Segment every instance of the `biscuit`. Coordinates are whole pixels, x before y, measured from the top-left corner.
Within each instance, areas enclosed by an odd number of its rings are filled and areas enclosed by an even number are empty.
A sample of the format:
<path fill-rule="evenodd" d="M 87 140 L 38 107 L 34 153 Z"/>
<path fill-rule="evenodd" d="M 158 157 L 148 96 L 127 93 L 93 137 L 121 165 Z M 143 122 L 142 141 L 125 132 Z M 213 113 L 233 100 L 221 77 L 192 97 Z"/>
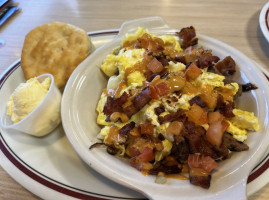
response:
<path fill-rule="evenodd" d="M 51 22 L 51 23 L 42 25 L 37 27 L 31 31 L 27 34 L 25 39 L 22 51 L 21 60 L 21 67 L 23 71 L 25 79 L 27 80 L 31 78 L 45 73 L 49 73 L 53 75 L 55 80 L 55 84 L 61 89 L 64 87 L 69 77 L 75 68 L 89 55 L 91 47 L 91 43 L 90 39 L 85 31 L 79 28 L 72 25 L 59 22 Z"/>

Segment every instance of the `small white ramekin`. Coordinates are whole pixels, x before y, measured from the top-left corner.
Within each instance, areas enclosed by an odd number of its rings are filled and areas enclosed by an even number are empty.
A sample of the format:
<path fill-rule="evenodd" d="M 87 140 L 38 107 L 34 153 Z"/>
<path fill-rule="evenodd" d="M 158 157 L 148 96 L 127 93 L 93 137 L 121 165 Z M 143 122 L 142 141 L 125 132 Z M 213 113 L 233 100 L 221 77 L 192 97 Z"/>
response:
<path fill-rule="evenodd" d="M 43 74 L 37 77 L 38 81 L 41 82 L 48 77 L 52 78 L 51 79 L 51 83 L 48 91 L 44 98 L 36 108 L 23 119 L 17 123 L 13 123 L 10 116 L 6 114 L 6 109 L 3 111 L 0 122 L 2 128 L 9 130 L 15 130 L 35 136 L 40 137 L 45 135 L 49 133 L 57 127 L 61 121 L 61 112 L 60 114 L 61 106 L 61 99 L 62 95 L 58 88 L 55 84 L 53 75 L 49 74 Z"/>

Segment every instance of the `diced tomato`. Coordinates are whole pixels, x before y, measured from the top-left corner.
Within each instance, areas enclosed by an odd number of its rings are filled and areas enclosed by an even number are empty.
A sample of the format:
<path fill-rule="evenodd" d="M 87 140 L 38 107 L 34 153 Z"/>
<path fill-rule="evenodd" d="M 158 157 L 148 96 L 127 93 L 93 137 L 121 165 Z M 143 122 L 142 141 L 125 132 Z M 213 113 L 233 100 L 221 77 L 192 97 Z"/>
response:
<path fill-rule="evenodd" d="M 203 88 L 202 93 L 201 92 L 200 97 L 205 104 L 206 104 L 207 108 L 212 109 L 214 109 L 216 107 L 217 101 L 217 94 L 213 92 L 213 86 L 209 85 L 207 85 L 207 86 Z"/>
<path fill-rule="evenodd" d="M 163 96 L 169 93 L 170 91 L 169 86 L 163 81 L 155 85 L 155 88 L 159 96 Z"/>
<path fill-rule="evenodd" d="M 201 74 L 202 74 L 201 68 L 200 70 L 193 62 L 187 69 L 185 73 L 186 77 L 189 79 L 194 80 Z"/>
<path fill-rule="evenodd" d="M 206 137 L 208 141 L 212 144 L 217 146 L 218 148 L 221 145 L 224 132 L 225 132 L 229 125 L 229 123 L 227 121 L 223 120 L 221 121 L 217 121 L 211 124 L 210 125 L 206 133 Z"/>
<path fill-rule="evenodd" d="M 142 123 L 140 126 L 140 128 L 141 134 L 152 135 L 153 135 L 154 131 L 154 125 L 149 123 Z"/>
<path fill-rule="evenodd" d="M 150 86 L 150 94 L 151 98 L 156 99 L 160 98 L 159 97 L 159 96 L 155 88 L 156 87 Z"/>
<path fill-rule="evenodd" d="M 208 115 L 208 123 L 211 124 L 218 121 L 222 121 L 223 117 L 223 116 L 220 112 L 216 111 L 217 112 L 209 112 Z"/>
<path fill-rule="evenodd" d="M 180 135 L 180 133 L 183 128 L 183 123 L 178 121 L 173 121 L 173 122 L 169 124 L 170 125 L 166 128 L 166 132 L 169 134 L 176 135 Z"/>
<path fill-rule="evenodd" d="M 149 148 L 150 147 L 145 147 L 142 153 L 138 156 L 141 160 L 141 162 L 148 162 L 153 160 L 155 156 L 154 155 L 153 149 Z"/>
<path fill-rule="evenodd" d="M 195 169 L 193 168 L 198 168 L 204 170 L 209 173 L 214 169 L 218 167 L 219 165 L 219 164 L 215 162 L 215 160 L 208 156 L 204 156 L 196 154 L 190 154 L 188 158 L 188 164 L 190 168 Z"/>
<path fill-rule="evenodd" d="M 206 124 L 207 122 L 207 112 L 202 108 L 198 105 L 196 104 L 194 104 L 190 107 L 192 108 L 188 111 L 187 112 L 188 119 L 198 125 Z"/>
<path fill-rule="evenodd" d="M 147 66 L 149 70 L 153 72 L 154 73 L 158 73 L 162 71 L 163 70 L 163 66 L 161 62 L 160 62 L 155 58 L 153 58 L 148 64 Z"/>

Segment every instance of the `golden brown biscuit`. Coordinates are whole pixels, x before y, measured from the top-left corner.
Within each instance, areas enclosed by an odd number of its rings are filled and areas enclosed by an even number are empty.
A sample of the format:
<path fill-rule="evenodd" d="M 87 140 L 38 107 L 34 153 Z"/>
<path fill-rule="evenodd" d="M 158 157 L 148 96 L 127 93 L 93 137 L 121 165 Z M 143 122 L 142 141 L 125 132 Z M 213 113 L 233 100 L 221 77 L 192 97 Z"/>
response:
<path fill-rule="evenodd" d="M 44 73 L 51 73 L 54 77 L 56 85 L 60 88 L 64 87 L 69 77 L 75 68 L 88 56 L 90 51 L 91 45 L 90 39 L 85 31 L 72 25 L 59 22 L 51 22 L 51 23 L 42 25 L 37 27 L 28 33 L 25 39 L 22 51 L 21 61 L 21 65 L 24 75 L 27 80 L 30 78 L 37 76 Z"/>

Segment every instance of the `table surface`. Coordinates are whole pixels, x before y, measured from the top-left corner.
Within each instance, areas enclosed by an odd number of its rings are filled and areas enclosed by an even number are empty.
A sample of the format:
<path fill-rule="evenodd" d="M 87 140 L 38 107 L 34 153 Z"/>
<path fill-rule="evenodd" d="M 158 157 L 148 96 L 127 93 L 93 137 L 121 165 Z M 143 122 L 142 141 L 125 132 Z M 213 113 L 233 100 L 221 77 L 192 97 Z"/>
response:
<path fill-rule="evenodd" d="M 259 27 L 259 15 L 262 8 L 267 2 L 267 0 L 261 0 L 257 1 L 249 0 L 216 0 L 212 1 L 208 0 L 194 0 L 190 1 L 176 0 L 163 0 L 159 1 L 151 0 L 135 0 L 137 1 L 127 0 L 124 1 L 118 0 L 111 1 L 107 0 L 56 0 L 41 0 L 37 1 L 33 0 L 20 0 L 19 5 L 21 11 L 14 16 L 0 28 L 0 38 L 6 42 L 5 46 L 0 48 L 0 73 L 2 73 L 15 61 L 20 58 L 22 48 L 25 36 L 30 30 L 39 25 L 55 21 L 60 21 L 72 24 L 81 28 L 87 31 L 93 31 L 107 29 L 117 29 L 124 21 L 142 17 L 159 16 L 163 18 L 170 26 L 178 29 L 191 25 L 195 27 L 198 33 L 212 37 L 233 46 L 258 63 L 269 68 L 268 64 L 269 54 L 269 45 L 262 33 Z M 15 181 L 0 167 L 0 199 L 25 199 L 30 200 L 39 198 L 26 190 Z M 269 184 L 268 184 L 247 199 L 252 200 L 264 200 L 269 199 Z"/>

